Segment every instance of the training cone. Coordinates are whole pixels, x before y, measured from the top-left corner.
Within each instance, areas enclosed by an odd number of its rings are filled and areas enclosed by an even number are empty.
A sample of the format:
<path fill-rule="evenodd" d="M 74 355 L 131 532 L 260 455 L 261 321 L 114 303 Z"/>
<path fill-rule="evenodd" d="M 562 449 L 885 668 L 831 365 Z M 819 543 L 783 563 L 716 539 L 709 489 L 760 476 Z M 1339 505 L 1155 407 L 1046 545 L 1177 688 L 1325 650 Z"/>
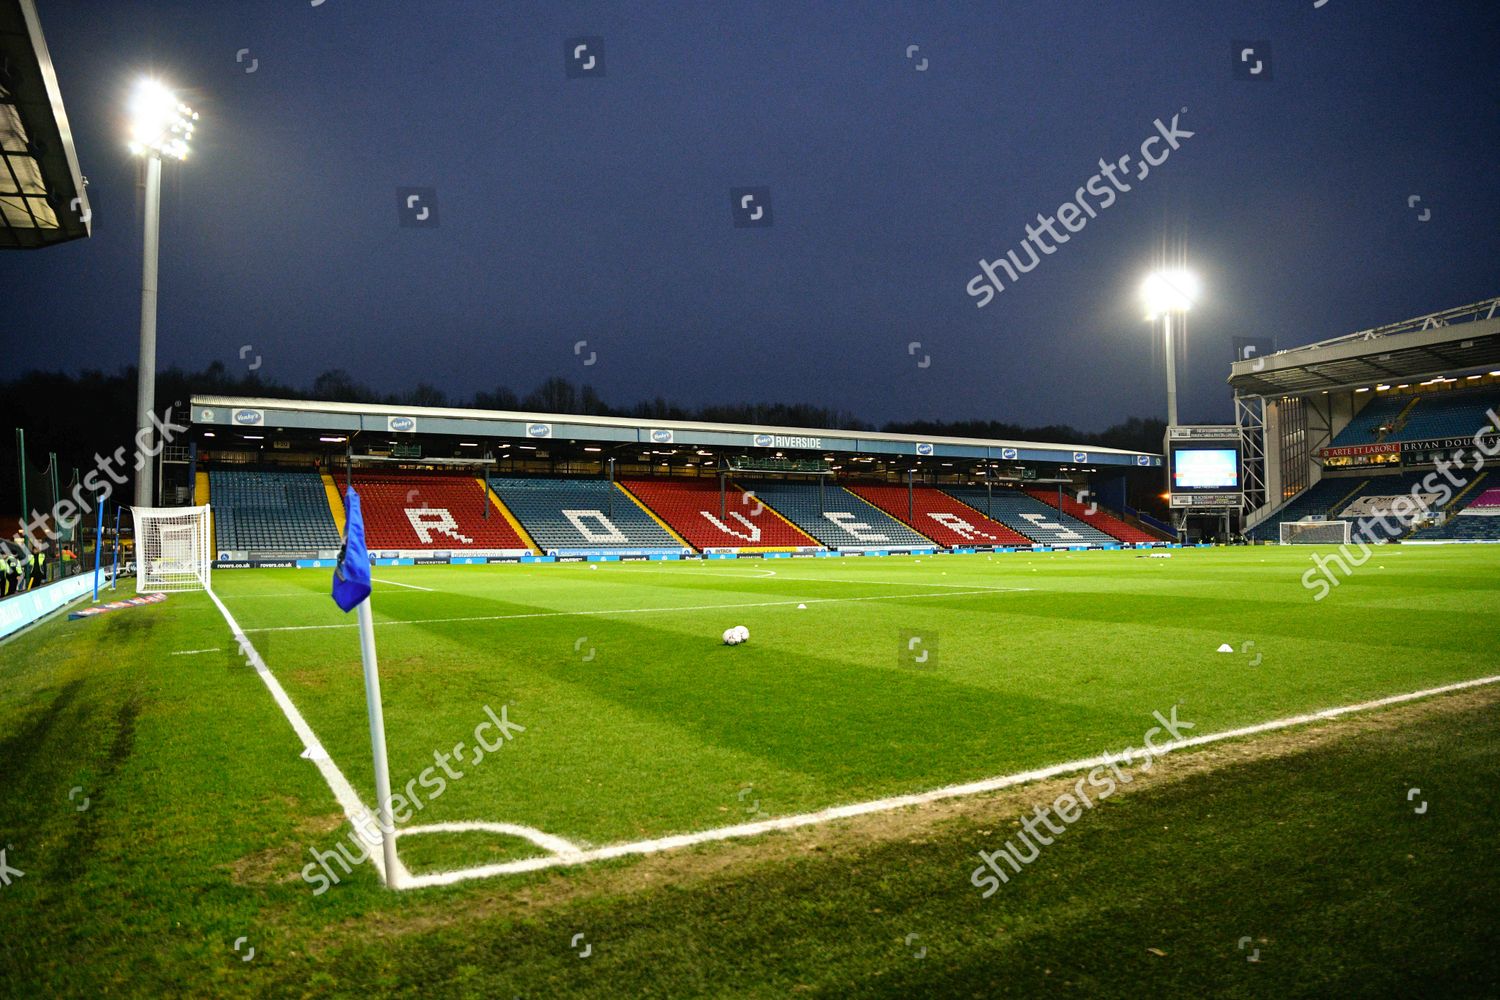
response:
<path fill-rule="evenodd" d="M 1225 643 L 1218 647 L 1217 653 L 1233 653 L 1234 651 L 1233 647 L 1229 644 Z"/>

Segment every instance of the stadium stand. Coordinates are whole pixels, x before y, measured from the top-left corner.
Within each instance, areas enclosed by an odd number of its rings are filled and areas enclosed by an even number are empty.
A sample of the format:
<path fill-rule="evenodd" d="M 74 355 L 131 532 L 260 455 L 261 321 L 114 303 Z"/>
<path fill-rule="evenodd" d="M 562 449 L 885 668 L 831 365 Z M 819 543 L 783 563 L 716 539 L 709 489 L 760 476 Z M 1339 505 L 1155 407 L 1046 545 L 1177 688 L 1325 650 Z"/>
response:
<path fill-rule="evenodd" d="M 982 487 L 944 487 L 943 491 L 980 512 L 988 511 L 989 517 L 1011 528 L 1039 545 L 1064 547 L 1073 546 L 1118 546 L 1118 540 L 1083 522 L 1022 492 L 1008 489 L 995 489 L 991 495 Z"/>
<path fill-rule="evenodd" d="M 752 549 L 822 548 L 819 542 L 752 499 L 747 500 L 741 489 L 730 486 L 722 505 L 718 481 L 708 478 L 680 479 L 629 479 L 620 483 L 689 543 L 699 549 Z"/>
<path fill-rule="evenodd" d="M 1250 531 L 1247 536 L 1253 540 L 1277 542 L 1280 537 L 1279 525 L 1283 522 L 1293 522 L 1312 516 L 1333 516 L 1333 509 L 1336 505 L 1342 510 L 1342 501 L 1355 495 L 1370 481 L 1369 477 L 1337 477 L 1322 479 L 1295 497 L 1276 514 Z"/>
<path fill-rule="evenodd" d="M 207 474 L 216 550 L 273 551 L 308 551 L 338 549 L 341 540 L 327 502 L 320 476 L 312 471 L 255 471 L 240 469 L 213 469 Z"/>
<path fill-rule="evenodd" d="M 1398 417 L 1412 401 L 1411 396 L 1387 396 L 1381 395 L 1370 401 L 1330 442 L 1331 448 L 1376 443 L 1383 440 L 1387 430 L 1394 425 Z"/>
<path fill-rule="evenodd" d="M 1481 428 L 1490 424 L 1489 409 L 1500 409 L 1500 394 L 1493 385 L 1480 388 L 1431 392 L 1412 395 L 1378 397 L 1367 405 L 1331 442 L 1331 447 L 1367 444 L 1385 441 L 1416 441 L 1447 437 L 1470 437 Z"/>
<path fill-rule="evenodd" d="M 1456 512 L 1450 511 L 1447 520 L 1443 524 L 1420 529 L 1412 533 L 1410 538 L 1415 541 L 1500 541 L 1500 488 L 1490 488 L 1478 493 L 1473 499 L 1461 505 Z"/>
<path fill-rule="evenodd" d="M 1002 524 L 985 517 L 939 490 L 928 486 L 914 486 L 910 494 L 910 506 L 907 487 L 884 484 L 850 484 L 846 489 L 947 547 L 998 546 L 1031 546 L 1030 540 Z"/>
<path fill-rule="evenodd" d="M 1493 426 L 1487 411 L 1500 408 L 1500 393 L 1492 386 L 1469 390 L 1455 390 L 1419 395 L 1417 404 L 1407 416 L 1392 439 L 1413 441 L 1446 437 L 1471 437 L 1483 427 Z"/>
<path fill-rule="evenodd" d="M 644 510 L 628 492 L 603 479 L 541 479 L 498 477 L 489 479 L 491 486 L 535 542 L 545 551 L 562 553 L 605 551 L 683 551 L 686 546 Z"/>
<path fill-rule="evenodd" d="M 1027 494 L 1087 524 L 1112 537 L 1128 544 L 1150 544 L 1171 540 L 1170 536 L 1150 530 L 1148 527 L 1131 524 L 1099 507 L 1095 504 L 1085 504 L 1066 492 L 1041 488 L 1026 489 Z"/>
<path fill-rule="evenodd" d="M 1280 536 L 1279 524 L 1317 515 L 1351 521 L 1351 542 L 1371 542 L 1395 540 L 1408 532 L 1410 526 L 1398 524 L 1394 518 L 1387 518 L 1390 528 L 1385 528 L 1378 520 L 1371 520 L 1362 532 L 1359 526 L 1361 519 L 1372 513 L 1389 509 L 1391 498 L 1412 493 L 1432 470 L 1428 469 L 1401 474 L 1370 477 L 1351 477 L 1324 479 L 1299 495 L 1276 515 L 1253 530 L 1249 536 L 1257 540 L 1278 541 Z"/>
<path fill-rule="evenodd" d="M 522 550 L 530 548 L 485 494 L 477 478 L 453 475 L 361 473 L 357 471 L 353 482 L 364 514 L 367 543 L 371 549 L 396 550 Z M 485 505 L 491 505 L 486 517 Z"/>
<path fill-rule="evenodd" d="M 852 550 L 933 549 L 934 542 L 913 530 L 867 501 L 836 485 L 801 482 L 782 480 L 738 480 L 736 485 L 751 492 L 800 529 L 831 548 Z"/>

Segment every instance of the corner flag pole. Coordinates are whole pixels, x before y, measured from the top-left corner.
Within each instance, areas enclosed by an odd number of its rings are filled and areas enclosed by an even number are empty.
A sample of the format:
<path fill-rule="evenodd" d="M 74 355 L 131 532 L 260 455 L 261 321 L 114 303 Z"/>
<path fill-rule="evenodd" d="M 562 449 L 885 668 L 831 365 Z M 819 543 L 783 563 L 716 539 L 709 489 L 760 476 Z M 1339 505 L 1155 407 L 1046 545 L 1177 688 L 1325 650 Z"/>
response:
<path fill-rule="evenodd" d="M 343 612 L 357 611 L 376 788 L 378 820 L 381 832 L 386 885 L 397 889 L 398 867 L 387 758 L 386 741 L 370 598 L 372 591 L 371 568 L 360 499 L 351 486 L 346 491 L 346 522 L 344 542 L 332 582 L 332 597 Z"/>
<path fill-rule="evenodd" d="M 94 576 L 92 601 L 97 603 L 99 590 L 101 567 L 104 515 L 104 503 L 101 498 L 96 498 L 98 505 L 96 523 L 96 530 L 94 542 Z"/>
<path fill-rule="evenodd" d="M 362 658 L 374 762 L 374 771 L 387 886 L 395 888 L 397 862 L 384 723 L 370 600 L 367 596 L 357 607 Z"/>

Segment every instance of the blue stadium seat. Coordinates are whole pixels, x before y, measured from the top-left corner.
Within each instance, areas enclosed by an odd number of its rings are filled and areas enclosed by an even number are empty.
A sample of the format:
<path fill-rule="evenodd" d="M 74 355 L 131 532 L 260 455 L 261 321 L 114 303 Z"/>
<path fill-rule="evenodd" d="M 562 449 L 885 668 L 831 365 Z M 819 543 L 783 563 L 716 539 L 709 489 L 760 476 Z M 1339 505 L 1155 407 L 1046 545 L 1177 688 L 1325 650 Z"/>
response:
<path fill-rule="evenodd" d="M 849 550 L 891 550 L 932 549 L 937 545 L 865 500 L 831 483 L 806 482 L 783 480 L 752 480 L 736 479 L 736 486 L 751 492 L 800 529 L 830 548 Z"/>
<path fill-rule="evenodd" d="M 1119 540 L 1058 509 L 1022 492 L 1000 488 L 988 493 L 984 487 L 943 487 L 945 492 L 1039 544 L 1052 547 L 1103 546 L 1119 546 Z"/>
<path fill-rule="evenodd" d="M 337 549 L 342 543 L 331 513 L 320 475 L 311 471 L 259 471 L 235 469 L 215 469 L 208 471 L 216 550 L 240 550 L 296 552 Z"/>
<path fill-rule="evenodd" d="M 495 477 L 489 480 L 492 488 L 541 549 L 556 553 L 611 551 L 684 552 L 684 546 L 635 503 L 629 495 L 604 479 L 542 479 Z"/>

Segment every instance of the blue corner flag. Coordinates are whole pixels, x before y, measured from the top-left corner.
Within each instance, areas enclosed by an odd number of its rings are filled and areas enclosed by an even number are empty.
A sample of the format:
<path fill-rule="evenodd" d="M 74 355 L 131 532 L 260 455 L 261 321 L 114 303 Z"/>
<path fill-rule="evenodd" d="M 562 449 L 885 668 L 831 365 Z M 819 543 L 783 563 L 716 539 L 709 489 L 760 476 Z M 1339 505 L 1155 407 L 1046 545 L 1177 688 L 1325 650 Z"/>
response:
<path fill-rule="evenodd" d="M 352 611 L 371 594 L 371 574 L 360 501 L 357 493 L 350 487 L 346 494 L 347 523 L 344 542 L 333 578 L 332 598 L 344 612 Z"/>

